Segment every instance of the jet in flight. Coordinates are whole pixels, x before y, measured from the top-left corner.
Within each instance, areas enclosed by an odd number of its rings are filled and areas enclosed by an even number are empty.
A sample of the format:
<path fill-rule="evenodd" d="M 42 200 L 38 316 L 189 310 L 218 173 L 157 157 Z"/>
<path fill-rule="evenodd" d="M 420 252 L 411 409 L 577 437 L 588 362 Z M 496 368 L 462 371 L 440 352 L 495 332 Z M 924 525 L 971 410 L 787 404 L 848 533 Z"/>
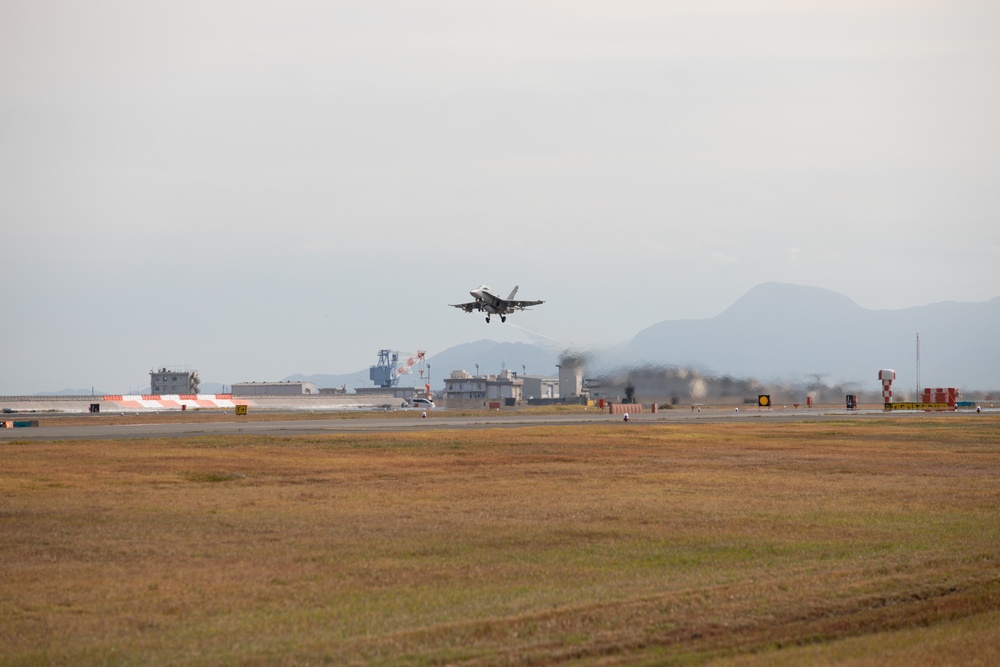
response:
<path fill-rule="evenodd" d="M 514 298 L 518 290 L 517 285 L 506 299 L 501 298 L 484 284 L 477 288 L 469 291 L 476 301 L 460 304 L 449 304 L 466 312 L 478 311 L 486 313 L 486 322 L 489 323 L 491 314 L 499 314 L 502 322 L 506 322 L 506 315 L 515 311 L 524 310 L 531 306 L 542 304 L 545 301 L 529 301 L 515 300 Z"/>

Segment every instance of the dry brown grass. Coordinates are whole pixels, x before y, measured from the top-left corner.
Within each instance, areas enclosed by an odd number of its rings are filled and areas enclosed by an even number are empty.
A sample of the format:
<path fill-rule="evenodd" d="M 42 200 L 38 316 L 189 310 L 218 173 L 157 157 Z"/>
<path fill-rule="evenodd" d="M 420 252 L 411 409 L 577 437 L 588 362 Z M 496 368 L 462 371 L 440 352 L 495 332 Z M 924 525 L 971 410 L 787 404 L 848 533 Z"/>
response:
<path fill-rule="evenodd" d="M 1000 420 L 983 416 L 892 418 L 874 420 L 783 424 L 608 424 L 573 427 L 322 436 L 0 444 L 0 662 L 7 664 L 552 664 L 773 663 L 944 664 L 1000 661 Z"/>

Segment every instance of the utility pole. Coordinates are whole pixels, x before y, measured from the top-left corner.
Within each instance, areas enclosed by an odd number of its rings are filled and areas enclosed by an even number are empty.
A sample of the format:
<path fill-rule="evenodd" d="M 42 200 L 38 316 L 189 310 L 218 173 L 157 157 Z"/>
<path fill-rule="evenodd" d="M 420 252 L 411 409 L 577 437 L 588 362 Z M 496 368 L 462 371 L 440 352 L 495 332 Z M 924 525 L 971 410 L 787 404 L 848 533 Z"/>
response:
<path fill-rule="evenodd" d="M 921 392 L 920 369 L 920 341 L 919 332 L 916 332 L 916 395 L 915 400 L 921 400 Z"/>

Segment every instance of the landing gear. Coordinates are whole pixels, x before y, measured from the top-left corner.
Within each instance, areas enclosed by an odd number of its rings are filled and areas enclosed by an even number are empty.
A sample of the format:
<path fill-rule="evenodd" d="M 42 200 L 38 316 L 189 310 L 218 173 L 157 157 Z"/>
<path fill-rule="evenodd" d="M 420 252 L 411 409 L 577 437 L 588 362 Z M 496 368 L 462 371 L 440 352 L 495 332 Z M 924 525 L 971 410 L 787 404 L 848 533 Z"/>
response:
<path fill-rule="evenodd" d="M 506 322 L 506 316 L 502 315 L 501 316 L 501 320 L 502 322 Z"/>
<path fill-rule="evenodd" d="M 491 322 L 490 321 L 490 316 L 488 315 L 487 314 L 486 318 L 485 318 L 487 323 Z"/>

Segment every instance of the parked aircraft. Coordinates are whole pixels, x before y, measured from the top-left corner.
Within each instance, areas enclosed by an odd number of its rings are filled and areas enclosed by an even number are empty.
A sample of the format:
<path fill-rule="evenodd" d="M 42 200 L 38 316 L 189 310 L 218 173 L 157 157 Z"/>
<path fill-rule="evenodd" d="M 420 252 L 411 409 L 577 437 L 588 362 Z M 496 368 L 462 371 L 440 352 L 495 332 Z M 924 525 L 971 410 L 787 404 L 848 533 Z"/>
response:
<path fill-rule="evenodd" d="M 460 304 L 448 304 L 469 313 L 475 310 L 486 313 L 486 323 L 490 322 L 490 314 L 499 314 L 502 322 L 506 322 L 506 315 L 515 311 L 524 310 L 531 306 L 542 304 L 542 300 L 532 301 L 515 300 L 514 297 L 519 289 L 517 285 L 506 299 L 501 298 L 484 284 L 477 288 L 469 291 L 476 301 Z"/>

